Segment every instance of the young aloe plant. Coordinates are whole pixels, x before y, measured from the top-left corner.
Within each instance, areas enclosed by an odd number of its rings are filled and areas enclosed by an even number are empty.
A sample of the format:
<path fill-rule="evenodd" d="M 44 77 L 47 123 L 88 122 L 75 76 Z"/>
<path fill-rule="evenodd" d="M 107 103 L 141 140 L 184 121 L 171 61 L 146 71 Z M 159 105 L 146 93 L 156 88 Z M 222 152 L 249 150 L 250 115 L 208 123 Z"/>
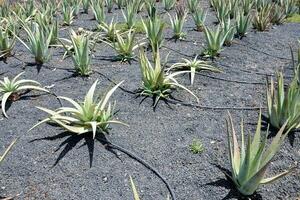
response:
<path fill-rule="evenodd" d="M 200 32 L 202 32 L 204 29 L 205 24 L 204 24 L 206 19 L 207 13 L 208 12 L 204 12 L 202 8 L 196 8 L 196 10 L 192 15 L 194 22 L 196 26 L 196 30 Z"/>
<path fill-rule="evenodd" d="M 264 5 L 266 6 L 261 7 L 260 11 L 256 11 L 256 12 L 253 19 L 253 23 L 252 23 L 254 28 L 258 31 L 264 31 L 268 29 L 271 25 L 272 9 L 272 8 L 271 4 Z"/>
<path fill-rule="evenodd" d="M 92 0 L 92 5 L 91 3 L 92 10 L 94 14 L 94 16 L 97 22 L 100 24 L 104 22 L 105 22 L 106 15 L 105 14 L 104 5 L 104 1 L 102 0 Z"/>
<path fill-rule="evenodd" d="M 62 8 L 63 20 L 63 25 L 68 26 L 72 24 L 73 22 L 73 21 L 75 14 L 75 8 L 71 6 L 68 2 L 69 1 L 64 0 L 62 4 Z"/>
<path fill-rule="evenodd" d="M 85 97 L 83 102 L 77 102 L 70 98 L 66 97 L 58 97 L 58 98 L 66 101 L 73 105 L 73 107 L 61 107 L 55 110 L 51 110 L 47 108 L 37 107 L 39 109 L 49 114 L 50 116 L 33 126 L 29 131 L 42 124 L 48 122 L 52 122 L 72 133 L 79 134 L 92 133 L 93 140 L 96 136 L 97 132 L 102 134 L 104 133 L 108 133 L 111 124 L 116 124 L 127 125 L 114 119 L 114 105 L 109 102 L 110 98 L 115 91 L 123 82 L 123 81 L 118 84 L 111 89 L 100 99 L 94 99 L 94 95 L 98 80 L 96 80 L 87 93 Z"/>
<path fill-rule="evenodd" d="M 11 31 L 15 31 L 9 29 L 10 27 L 10 23 L 8 20 L 4 18 L 0 23 L 1 26 L 0 31 L 0 58 L 4 58 L 4 59 L 10 56 L 15 44 L 16 38 L 14 34 L 11 35 Z"/>
<path fill-rule="evenodd" d="M 176 9 L 176 15 L 173 17 L 168 13 L 170 20 L 171 26 L 173 30 L 173 34 L 175 35 L 172 37 L 176 39 L 174 40 L 183 40 L 185 38 L 186 34 L 187 33 L 183 32 L 183 26 L 187 16 L 187 13 L 184 7 L 182 6 L 178 6 Z"/>
<path fill-rule="evenodd" d="M 113 17 L 111 21 L 108 25 L 107 23 L 103 22 L 100 24 L 99 25 L 98 29 L 106 34 L 104 36 L 106 39 L 107 40 L 111 42 L 114 42 L 116 39 L 116 34 L 120 32 L 117 28 L 115 21 L 114 23 L 114 19 Z"/>
<path fill-rule="evenodd" d="M 67 47 L 61 40 L 61 43 L 65 49 L 71 57 L 75 66 L 75 69 L 78 74 L 82 76 L 88 76 L 91 72 L 90 63 L 91 63 L 90 36 L 83 33 L 78 33 L 78 34 L 73 30 L 71 30 L 71 40 L 70 42 L 72 46 L 72 49 L 74 49 L 74 52 L 71 51 L 69 47 Z"/>
<path fill-rule="evenodd" d="M 209 64 L 207 61 L 199 60 L 197 55 L 193 60 L 185 59 L 186 58 L 181 59 L 185 62 L 177 63 L 173 64 L 168 70 L 169 71 L 175 69 L 183 71 L 189 71 L 190 73 L 191 85 L 193 85 L 194 81 L 195 74 L 200 71 L 205 70 L 215 72 L 220 72 L 222 71 L 218 69 Z"/>
<path fill-rule="evenodd" d="M 156 52 L 162 45 L 164 39 L 163 32 L 165 25 L 165 23 L 161 20 L 160 20 L 158 16 L 154 16 L 156 17 L 149 17 L 147 21 L 142 20 L 143 26 L 145 31 L 151 48 L 153 52 Z"/>
<path fill-rule="evenodd" d="M 215 31 L 213 31 L 210 29 L 205 27 L 204 29 L 205 37 L 207 44 L 205 49 L 204 54 L 206 57 L 211 57 L 213 58 L 219 55 L 220 52 L 229 32 L 224 32 L 219 25 Z"/>
<path fill-rule="evenodd" d="M 88 14 L 88 11 L 91 3 L 90 0 L 82 0 L 83 10 L 84 13 Z"/>
<path fill-rule="evenodd" d="M 244 16 L 243 12 L 238 12 L 236 16 L 236 35 L 241 38 L 246 36 L 248 30 L 251 23 L 251 18 L 249 14 L 245 15 Z"/>
<path fill-rule="evenodd" d="M 130 3 L 127 3 L 125 10 L 122 10 L 123 16 L 128 29 L 130 29 L 134 27 L 136 23 L 137 20 L 136 19 L 137 12 L 138 6 L 132 2 L 128 2 Z"/>
<path fill-rule="evenodd" d="M 116 51 L 118 55 L 117 58 L 122 62 L 129 62 L 135 57 L 134 55 L 134 51 L 145 44 L 145 42 L 139 42 L 135 43 L 135 37 L 136 33 L 132 30 L 130 30 L 122 34 L 118 33 L 116 33 L 116 42 L 105 42 L 110 46 Z M 123 34 L 127 34 L 125 36 L 125 38 L 123 38 Z"/>
<path fill-rule="evenodd" d="M 139 58 L 142 77 L 142 88 L 140 92 L 140 95 L 153 97 L 154 99 L 153 107 L 156 107 L 157 104 L 160 99 L 167 99 L 171 93 L 175 88 L 181 88 L 187 91 L 199 101 L 196 95 L 193 93 L 188 89 L 182 85 L 178 83 L 176 79 L 174 77 L 181 74 L 186 73 L 188 72 L 186 71 L 182 71 L 169 74 L 165 74 L 163 67 L 161 66 L 161 62 L 160 58 L 159 51 L 156 52 L 155 57 L 155 61 L 154 66 L 152 66 L 145 53 L 142 49 L 140 52 L 140 58 Z"/>
<path fill-rule="evenodd" d="M 195 13 L 196 12 L 198 7 L 199 7 L 200 1 L 198 0 L 187 0 L 187 5 L 190 13 Z"/>
<path fill-rule="evenodd" d="M 169 11 L 174 8 L 176 1 L 177 0 L 162 0 L 162 2 L 163 6 L 166 11 Z"/>
<path fill-rule="evenodd" d="M 35 81 L 31 80 L 21 79 L 23 80 L 16 80 L 25 72 L 23 72 L 19 74 L 11 80 L 7 77 L 6 78 L 5 76 L 3 81 L 0 80 L 0 93 L 2 97 L 1 98 L 1 104 L 2 112 L 5 117 L 8 117 L 5 111 L 5 107 L 7 100 L 11 100 L 14 101 L 18 100 L 20 96 L 19 92 L 25 90 L 37 90 L 46 92 L 50 92 L 49 91 L 41 87 L 39 83 Z"/>
<path fill-rule="evenodd" d="M 283 133 L 286 127 L 286 122 L 282 127 L 274 138 L 270 145 L 268 149 L 266 149 L 267 135 L 264 135 L 261 140 L 261 113 L 259 116 L 258 122 L 255 134 L 252 141 L 249 133 L 248 135 L 248 139 L 246 144 L 244 137 L 244 133 L 243 122 L 241 124 L 241 137 L 242 139 L 241 146 L 239 146 L 236 133 L 230 113 L 229 114 L 229 118 L 227 121 L 227 128 L 229 152 L 229 157 L 231 165 L 231 176 L 227 175 L 234 183 L 236 187 L 240 193 L 247 196 L 253 194 L 257 190 L 260 185 L 270 183 L 288 174 L 290 170 L 281 173 L 273 177 L 269 178 L 264 178 L 267 169 L 272 159 L 276 153 L 279 149 L 285 137 Z"/>
<path fill-rule="evenodd" d="M 271 17 L 271 23 L 274 24 L 279 25 L 284 23 L 284 21 L 286 18 L 287 17 L 285 11 L 283 7 L 277 4 L 273 4 L 272 8 Z"/>
<path fill-rule="evenodd" d="M 112 0 L 105 0 L 105 5 L 107 8 L 107 12 L 110 13 L 111 13 L 114 5 L 114 1 Z"/>
<path fill-rule="evenodd" d="M 228 19 L 222 22 L 221 25 L 223 29 L 223 32 L 226 33 L 227 33 L 227 35 L 225 39 L 224 44 L 225 46 L 229 46 L 231 45 L 234 38 L 235 33 L 235 29 L 234 28 L 231 24 L 231 21 L 229 17 Z"/>
<path fill-rule="evenodd" d="M 283 126 L 284 123 L 287 122 L 286 129 L 290 129 L 299 128 L 300 126 L 300 91 L 298 83 L 296 77 L 293 81 L 288 88 L 285 94 L 283 73 L 277 73 L 277 91 L 275 89 L 273 80 L 271 80 L 271 84 L 269 89 L 267 89 L 267 102 L 269 121 L 273 127 L 278 129 Z"/>
<path fill-rule="evenodd" d="M 52 28 L 50 32 L 47 36 L 42 29 L 37 23 L 33 22 L 32 21 L 31 26 L 31 27 L 23 23 L 23 27 L 28 37 L 28 44 L 17 36 L 16 36 L 21 43 L 28 49 L 35 58 L 35 60 L 36 64 L 40 65 L 48 61 L 50 57 L 49 48 L 51 41 L 53 33 L 53 29 Z"/>

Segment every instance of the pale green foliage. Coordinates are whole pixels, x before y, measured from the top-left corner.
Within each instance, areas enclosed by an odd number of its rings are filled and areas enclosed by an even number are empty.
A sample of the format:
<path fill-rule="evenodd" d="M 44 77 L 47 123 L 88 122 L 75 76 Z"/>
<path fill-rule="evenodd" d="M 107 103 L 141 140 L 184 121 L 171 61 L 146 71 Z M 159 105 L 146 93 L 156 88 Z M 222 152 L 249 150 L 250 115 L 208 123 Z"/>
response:
<path fill-rule="evenodd" d="M 118 124 L 127 125 L 117 120 L 114 120 L 114 104 L 108 101 L 112 95 L 115 91 L 122 83 L 123 81 L 118 84 L 104 94 L 102 98 L 98 97 L 99 98 L 94 99 L 94 95 L 98 80 L 96 80 L 87 93 L 85 97 L 83 102 L 77 102 L 70 98 L 66 97 L 57 97 L 70 103 L 74 107 L 61 107 L 55 110 L 51 110 L 47 108 L 37 107 L 39 109 L 45 112 L 50 115 L 50 116 L 33 126 L 29 131 L 42 124 L 47 122 L 51 122 L 56 124 L 63 128 L 72 133 L 78 134 L 92 133 L 93 140 L 95 138 L 98 131 L 102 134 L 104 133 L 108 133 L 111 124 Z"/>
<path fill-rule="evenodd" d="M 240 14 L 243 14 L 245 16 L 249 15 L 249 14 L 251 10 L 254 6 L 255 0 L 243 0 L 241 1 L 242 7 L 242 11 L 244 11 Z"/>
<path fill-rule="evenodd" d="M 173 29 L 173 38 L 175 38 L 175 40 L 183 40 L 185 38 L 186 34 L 183 30 L 184 23 L 186 19 L 187 15 L 187 12 L 183 6 L 180 6 L 176 8 L 176 13 L 174 17 L 173 17 L 168 13 L 172 29 Z"/>
<path fill-rule="evenodd" d="M 118 54 L 117 59 L 123 62 L 129 62 L 135 57 L 134 55 L 134 51 L 145 44 L 145 42 L 140 42 L 142 41 L 135 42 L 136 38 L 135 39 L 136 33 L 136 32 L 132 30 L 129 30 L 129 31 L 122 33 L 123 34 L 117 32 L 115 35 L 115 43 L 114 41 L 110 42 L 105 42 L 114 49 L 117 53 Z M 125 35 L 124 37 L 123 39 L 123 35 Z"/>
<path fill-rule="evenodd" d="M 195 13 L 197 10 L 199 6 L 200 2 L 199 0 L 187 0 L 187 5 L 190 13 Z"/>
<path fill-rule="evenodd" d="M 88 76 L 91 72 L 90 64 L 91 62 L 91 51 L 90 46 L 91 44 L 90 39 L 90 35 L 88 35 L 84 33 L 78 33 L 78 34 L 74 31 L 72 29 L 70 34 L 71 40 L 68 42 L 71 43 L 72 48 L 72 52 L 68 46 L 66 46 L 62 41 L 61 43 L 66 50 L 69 55 L 72 59 L 77 73 L 82 76 Z"/>
<path fill-rule="evenodd" d="M 154 66 L 151 63 L 148 59 L 144 51 L 142 50 L 141 49 L 139 59 L 141 72 L 142 76 L 142 86 L 143 84 L 140 94 L 141 95 L 154 97 L 154 101 L 153 106 L 155 107 L 160 99 L 166 99 L 171 93 L 173 89 L 177 88 L 181 88 L 187 91 L 188 92 L 198 100 L 198 98 L 192 92 L 182 85 L 178 83 L 176 79 L 174 77 L 181 74 L 187 73 L 187 71 L 183 71 L 167 74 L 164 71 L 163 67 L 162 67 L 160 58 L 159 51 L 157 51 L 154 57 L 155 57 Z"/>
<path fill-rule="evenodd" d="M 225 1 L 217 0 L 216 3 L 215 8 L 217 16 L 219 23 L 221 23 L 225 21 L 226 19 L 230 17 L 230 5 Z"/>
<path fill-rule="evenodd" d="M 74 22 L 73 21 L 75 14 L 75 8 L 71 6 L 68 2 L 69 1 L 64 0 L 62 4 L 62 8 L 63 20 L 63 25 L 69 26 L 70 25 Z"/>
<path fill-rule="evenodd" d="M 124 10 L 122 10 L 122 12 L 126 25 L 127 23 L 127 28 L 130 29 L 134 27 L 136 23 L 137 19 L 136 21 L 136 18 L 138 7 L 139 6 L 133 3 L 135 2 L 128 2 Z"/>
<path fill-rule="evenodd" d="M 204 29 L 205 24 L 204 24 L 206 19 L 207 13 L 208 12 L 204 12 L 202 8 L 196 8 L 196 10 L 192 15 L 194 22 L 196 26 L 196 30 L 202 32 Z"/>
<path fill-rule="evenodd" d="M 255 12 L 253 20 L 253 27 L 258 31 L 264 31 L 266 30 L 271 26 L 272 8 L 271 4 L 266 4 L 266 5 L 260 8 L 260 10 Z"/>
<path fill-rule="evenodd" d="M 5 111 L 5 106 L 7 101 L 11 96 L 15 96 L 16 99 L 19 94 L 19 92 L 25 90 L 36 90 L 40 91 L 49 92 L 49 91 L 41 87 L 39 83 L 35 81 L 31 80 L 24 79 L 18 80 L 18 78 L 25 72 L 22 72 L 10 80 L 8 77 L 4 77 L 4 79 L 2 82 L 0 79 L 0 88 L 1 100 L 1 104 L 2 112 L 5 117 L 8 117 Z M 13 97 L 12 100 L 14 100 Z"/>
<path fill-rule="evenodd" d="M 168 11 L 174 8 L 176 1 L 177 0 L 162 0 L 162 3 L 165 10 Z"/>
<path fill-rule="evenodd" d="M 105 33 L 104 37 L 109 41 L 111 42 L 115 41 L 116 37 L 116 34 L 120 32 L 117 28 L 117 24 L 114 22 L 114 18 L 112 18 L 111 22 L 108 24 L 104 22 L 100 23 L 98 28 L 101 29 L 99 30 Z"/>
<path fill-rule="evenodd" d="M 292 129 L 300 127 L 300 89 L 297 81 L 295 78 L 288 88 L 285 92 L 284 85 L 284 79 L 282 73 L 277 73 L 277 87 L 275 90 L 274 82 L 275 81 L 271 80 L 271 84 L 267 91 L 267 101 L 269 121 L 272 126 L 278 129 L 283 126 L 284 123 L 287 122 L 286 129 Z M 297 76 L 297 71 L 296 74 Z"/>
<path fill-rule="evenodd" d="M 224 32 L 220 27 L 219 25 L 215 31 L 214 31 L 206 27 L 204 29 L 205 36 L 206 42 L 207 43 L 205 48 L 204 55 L 208 57 L 213 57 L 211 58 L 218 56 L 220 52 L 228 34 L 228 33 Z"/>
<path fill-rule="evenodd" d="M 15 30 L 10 30 L 11 22 L 7 19 L 5 18 L 0 21 L 0 58 L 5 58 L 11 55 L 11 52 L 14 47 L 16 39 L 15 35 L 10 32 Z"/>
<path fill-rule="evenodd" d="M 215 67 L 214 67 L 207 62 L 208 61 L 199 60 L 197 55 L 193 60 L 191 60 L 183 58 L 183 62 L 176 63 L 171 66 L 168 70 L 169 71 L 174 69 L 177 70 L 189 71 L 190 73 L 191 85 L 193 85 L 194 81 L 195 74 L 200 71 L 205 70 L 215 72 L 221 72 L 220 70 Z"/>
<path fill-rule="evenodd" d="M 236 34 L 240 37 L 245 37 L 250 26 L 251 22 L 251 18 L 249 14 L 245 15 L 244 14 L 243 12 L 239 12 L 238 14 L 237 12 L 236 19 Z"/>
<path fill-rule="evenodd" d="M 224 33 L 227 33 L 224 43 L 224 45 L 229 46 L 231 45 L 234 38 L 235 32 L 234 26 L 231 25 L 231 21 L 229 17 L 228 19 L 222 22 L 221 25 Z"/>
<path fill-rule="evenodd" d="M 267 138 L 267 133 L 261 138 L 261 113 L 259 116 L 256 131 L 252 141 L 251 140 L 251 136 L 249 133 L 247 142 L 245 140 L 243 122 L 241 122 L 241 145 L 239 146 L 231 115 L 229 113 L 229 118 L 227 121 L 228 147 L 229 149 L 229 157 L 231 165 L 231 176 L 227 175 L 229 177 L 230 177 L 241 194 L 246 195 L 252 195 L 258 188 L 261 184 L 265 184 L 270 183 L 289 173 L 291 171 L 286 171 L 270 178 L 265 178 L 265 174 L 268 167 L 272 159 L 276 153 L 279 149 L 285 137 L 283 134 L 286 124 L 284 124 L 272 141 L 268 148 L 266 148 Z"/>
<path fill-rule="evenodd" d="M 126 1 L 128 0 L 115 0 L 115 2 L 120 10 L 122 8 L 125 7 L 126 7 Z"/>
<path fill-rule="evenodd" d="M 35 20 L 36 22 L 44 33 L 44 35 L 51 35 L 50 44 L 51 45 L 55 45 L 57 42 L 59 30 L 58 29 L 58 23 L 56 19 L 54 22 L 53 17 L 52 17 L 47 14 L 44 14 L 40 12 L 37 12 L 36 17 L 35 15 Z"/>
<path fill-rule="evenodd" d="M 142 20 L 142 23 L 148 39 L 151 49 L 155 52 L 161 47 L 164 39 L 163 31 L 165 26 L 165 23 L 161 20 L 160 20 L 158 16 L 151 17 L 149 17 L 146 21 Z"/>
<path fill-rule="evenodd" d="M 88 14 L 88 12 L 91 2 L 90 1 L 92 0 L 82 0 L 83 9 L 84 13 Z"/>
<path fill-rule="evenodd" d="M 190 151 L 194 154 L 199 154 L 203 152 L 204 151 L 203 142 L 202 144 L 201 140 L 197 139 L 194 139 L 190 145 L 189 147 Z"/>
<path fill-rule="evenodd" d="M 48 61 L 50 57 L 49 47 L 52 39 L 53 31 L 53 27 L 48 35 L 44 35 L 47 34 L 43 30 L 41 26 L 34 22 L 33 22 L 28 25 L 24 23 L 23 24 L 23 28 L 25 31 L 27 35 L 28 39 L 28 44 L 17 36 L 16 36 L 19 40 L 30 52 L 35 58 L 36 65 L 37 64 L 42 64 Z"/>
<path fill-rule="evenodd" d="M 105 0 L 105 5 L 107 8 L 107 12 L 110 13 L 112 12 L 113 4 L 114 6 L 114 1 L 112 0 Z"/>
<path fill-rule="evenodd" d="M 286 17 L 287 17 L 285 13 L 285 11 L 283 7 L 277 4 L 274 4 L 272 8 L 271 17 L 271 23 L 274 24 L 279 25 L 284 23 Z"/>
<path fill-rule="evenodd" d="M 91 7 L 95 18 L 98 23 L 100 24 L 104 22 L 105 22 L 106 15 L 105 14 L 104 5 L 104 1 L 102 0 L 92 0 L 91 5 L 92 5 Z"/>

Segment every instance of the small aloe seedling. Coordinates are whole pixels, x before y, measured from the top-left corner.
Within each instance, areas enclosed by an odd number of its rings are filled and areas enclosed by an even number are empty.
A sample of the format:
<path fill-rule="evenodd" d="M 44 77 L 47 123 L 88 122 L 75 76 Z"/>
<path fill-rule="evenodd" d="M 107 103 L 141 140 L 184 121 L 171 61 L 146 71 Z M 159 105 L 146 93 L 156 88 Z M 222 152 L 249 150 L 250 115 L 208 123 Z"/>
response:
<path fill-rule="evenodd" d="M 145 42 L 139 42 L 135 43 L 135 38 L 136 32 L 132 31 L 134 30 L 130 30 L 122 34 L 118 33 L 116 33 L 116 35 L 115 42 L 105 42 L 110 46 L 116 51 L 118 55 L 117 58 L 122 62 L 129 62 L 135 57 L 134 55 L 134 51 L 145 44 Z M 125 34 L 125 38 L 123 38 L 123 34 Z"/>
<path fill-rule="evenodd" d="M 214 57 L 218 56 L 227 37 L 228 33 L 224 32 L 219 25 L 215 31 L 205 27 L 204 31 L 205 35 L 206 43 L 207 41 L 206 47 L 204 53 L 205 56 L 214 58 Z"/>
<path fill-rule="evenodd" d="M 229 157 L 231 165 L 231 176 L 227 175 L 234 183 L 237 188 L 241 194 L 246 195 L 251 195 L 257 190 L 260 185 L 270 183 L 288 174 L 290 170 L 281 173 L 273 177 L 269 178 L 264 178 L 267 169 L 272 159 L 276 153 L 279 149 L 285 137 L 283 133 L 287 124 L 284 124 L 272 141 L 268 149 L 266 149 L 267 137 L 268 133 L 261 138 L 261 113 L 259 116 L 256 131 L 252 141 L 249 133 L 248 135 L 248 139 L 245 143 L 244 134 L 243 121 L 241 124 L 241 146 L 239 146 L 231 115 L 229 113 L 229 118 L 227 121 L 227 128 L 229 152 Z"/>
<path fill-rule="evenodd" d="M 8 117 L 5 111 L 5 107 L 7 100 L 10 100 L 15 101 L 19 99 L 21 97 L 20 96 L 19 92 L 25 90 L 36 90 L 40 91 L 49 92 L 49 91 L 41 87 L 39 83 L 35 81 L 31 80 L 22 79 L 20 80 L 16 80 L 25 72 L 23 72 L 15 76 L 11 81 L 8 77 L 4 77 L 4 79 L 2 82 L 0 79 L 0 94 L 2 95 L 1 99 L 1 106 L 3 114 L 6 117 Z"/>
<path fill-rule="evenodd" d="M 100 23 L 105 22 L 106 14 L 105 16 L 104 4 L 103 0 L 92 0 L 92 4 L 91 5 L 94 16 L 94 17 L 99 24 L 102 24 Z"/>
<path fill-rule="evenodd" d="M 161 62 L 160 58 L 159 51 L 156 52 L 155 57 L 155 61 L 154 66 L 152 66 L 145 53 L 142 49 L 140 52 L 140 66 L 142 77 L 142 88 L 140 92 L 140 95 L 153 97 L 154 100 L 153 107 L 156 107 L 157 104 L 160 99 L 167 99 L 171 93 L 173 89 L 177 88 L 181 88 L 187 91 L 188 92 L 198 100 L 197 96 L 188 89 L 182 85 L 178 83 L 176 79 L 174 77 L 180 74 L 187 73 L 186 71 L 182 71 L 169 74 L 165 74 L 163 67 L 161 66 Z"/>
<path fill-rule="evenodd" d="M 198 56 L 196 56 L 193 60 L 185 59 L 186 58 L 181 59 L 185 62 L 181 62 L 173 64 L 168 70 L 169 71 L 173 69 L 181 70 L 186 71 L 190 71 L 191 83 L 193 86 L 195 74 L 199 71 L 204 70 L 215 72 L 221 72 L 220 70 L 216 68 L 211 65 L 206 61 L 200 60 L 198 60 Z"/>
<path fill-rule="evenodd" d="M 204 150 L 203 143 L 200 141 L 202 140 L 196 139 L 195 138 L 189 146 L 190 151 L 194 154 L 199 154 L 203 152 Z"/>
<path fill-rule="evenodd" d="M 206 19 L 207 13 L 208 12 L 204 12 L 202 8 L 196 8 L 196 10 L 192 15 L 194 22 L 196 26 L 196 30 L 200 32 L 202 32 L 204 29 L 205 24 L 204 24 Z"/>
<path fill-rule="evenodd" d="M 277 4 L 275 4 L 272 6 L 271 19 L 271 23 L 274 24 L 279 25 L 284 23 L 284 21 L 286 18 L 287 17 L 285 11 L 283 7 Z"/>
<path fill-rule="evenodd" d="M 200 1 L 198 0 L 187 0 L 187 5 L 190 13 L 195 13 L 196 12 L 198 7 L 199 7 Z"/>
<path fill-rule="evenodd" d="M 23 27 L 28 37 L 28 44 L 27 44 L 21 39 L 17 36 L 16 36 L 21 43 L 28 49 L 35 58 L 35 60 L 36 64 L 40 65 L 48 61 L 50 57 L 49 48 L 52 38 L 53 33 L 53 29 L 52 28 L 50 32 L 47 36 L 42 29 L 38 24 L 33 22 L 32 24 L 31 22 L 31 27 L 23 23 Z"/>
<path fill-rule="evenodd" d="M 223 29 L 223 32 L 226 33 L 227 33 L 227 35 L 224 42 L 224 45 L 229 46 L 231 45 L 234 38 L 235 33 L 235 29 L 234 28 L 231 24 L 231 21 L 229 17 L 228 19 L 222 22 L 221 25 Z"/>
<path fill-rule="evenodd" d="M 87 133 L 92 133 L 93 140 L 96 136 L 97 132 L 102 134 L 104 133 L 108 133 L 111 124 L 118 124 L 127 125 L 117 120 L 114 120 L 114 104 L 108 101 L 112 95 L 115 91 L 122 83 L 123 81 L 118 84 L 111 89 L 100 99 L 95 100 L 94 95 L 98 80 L 96 80 L 87 93 L 85 97 L 83 102 L 77 102 L 70 98 L 66 97 L 57 97 L 70 103 L 74 107 L 62 107 L 55 110 L 51 110 L 47 108 L 37 107 L 39 109 L 49 114 L 50 116 L 33 126 L 29 131 L 42 124 L 47 122 L 51 122 L 55 123 L 66 130 L 79 135 Z"/>
<path fill-rule="evenodd" d="M 90 0 L 82 0 L 83 10 L 84 13 L 88 14 L 88 11 L 91 3 Z"/>
<path fill-rule="evenodd" d="M 184 23 L 186 19 L 187 15 L 187 13 L 184 7 L 182 6 L 178 6 L 176 9 L 176 14 L 173 18 L 168 12 L 169 15 L 171 26 L 173 30 L 173 34 L 175 35 L 172 37 L 176 39 L 174 40 L 183 40 L 185 38 L 186 34 L 183 30 Z"/>
<path fill-rule="evenodd" d="M 111 13 L 114 5 L 114 1 L 112 0 L 105 0 L 105 5 L 107 8 L 107 12 L 110 13 Z"/>
<path fill-rule="evenodd" d="M 271 84 L 269 89 L 267 91 L 267 102 L 269 121 L 272 126 L 278 129 L 283 126 L 284 123 L 287 122 L 286 129 L 292 129 L 300 127 L 300 101 L 299 103 L 300 95 L 300 91 L 299 86 L 295 78 L 287 90 L 285 94 L 283 73 L 277 73 L 277 92 L 275 89 L 273 80 L 271 80 Z"/>
<path fill-rule="evenodd" d="M 82 33 L 76 33 L 75 31 L 71 30 L 71 41 L 68 41 L 71 43 L 73 51 L 62 42 L 61 43 L 69 55 L 72 59 L 75 66 L 75 69 L 78 74 L 82 76 L 88 76 L 91 72 L 90 63 L 91 63 L 90 36 L 86 34 Z"/>

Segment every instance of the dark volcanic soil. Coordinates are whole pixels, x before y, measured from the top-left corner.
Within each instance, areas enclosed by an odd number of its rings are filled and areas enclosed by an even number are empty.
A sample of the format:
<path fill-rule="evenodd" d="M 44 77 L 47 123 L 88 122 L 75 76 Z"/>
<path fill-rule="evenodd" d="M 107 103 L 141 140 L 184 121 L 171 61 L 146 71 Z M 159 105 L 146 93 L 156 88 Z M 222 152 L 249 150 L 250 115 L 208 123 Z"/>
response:
<path fill-rule="evenodd" d="M 35 97 L 30 96 L 38 93 L 31 92 L 23 99 L 11 104 L 7 112 L 9 119 L 0 117 L 0 141 L 1 151 L 17 136 L 23 135 L 1 166 L 0 196 L 13 196 L 19 194 L 18 199 L 78 199 L 133 200 L 132 193 L 129 182 L 129 174 L 133 177 L 143 200 L 161 200 L 166 199 L 168 192 L 164 184 L 149 170 L 123 153 L 119 153 L 119 158 L 96 141 L 93 150 L 91 139 L 64 134 L 62 129 L 45 124 L 28 133 L 26 131 L 46 115 L 34 107 L 39 106 L 56 109 L 59 105 L 54 96 L 46 95 Z M 178 104 L 169 106 L 161 101 L 154 112 L 152 108 L 152 99 L 147 99 L 140 105 L 141 99 L 118 88 L 112 98 L 117 101 L 118 119 L 129 124 L 131 127 L 113 126 L 108 138 L 113 142 L 128 149 L 144 159 L 157 169 L 169 181 L 179 200 L 220 199 L 239 199 L 238 195 L 222 173 L 215 165 L 218 164 L 229 169 L 225 123 L 228 110 L 205 109 Z M 179 77 L 179 81 L 193 91 L 200 98 L 200 105 L 222 107 L 265 107 L 265 82 L 266 74 L 272 75 L 276 70 L 283 69 L 288 80 L 292 73 L 289 45 L 296 49 L 297 41 L 300 37 L 300 24 L 286 24 L 272 28 L 267 32 L 256 32 L 252 29 L 247 36 L 241 40 L 236 39 L 231 47 L 225 47 L 215 64 L 224 72 L 217 74 L 203 72 L 196 76 L 194 86 L 189 86 L 189 76 Z M 116 54 L 113 50 L 104 44 L 98 44 L 93 61 L 93 69 L 100 73 L 93 73 L 89 78 L 73 77 L 72 69 L 73 65 L 71 59 L 61 60 L 63 51 L 59 49 L 53 49 L 52 58 L 38 73 L 35 66 L 25 66 L 23 62 L 33 62 L 32 57 L 19 42 L 15 49 L 16 58 L 9 58 L 7 64 L 0 62 L 1 79 L 5 76 L 13 76 L 25 70 L 23 77 L 36 80 L 45 86 L 55 85 L 51 90 L 56 94 L 81 100 L 95 80 L 99 79 L 98 92 L 102 92 L 114 85 L 108 79 L 118 82 L 125 80 L 123 87 L 131 91 L 137 89 L 141 84 L 139 64 L 135 60 L 131 65 L 112 62 L 106 59 Z M 169 62 L 177 62 L 184 57 L 192 57 L 200 52 L 205 42 L 203 33 L 193 31 L 193 22 L 190 15 L 185 25 L 187 39 L 183 41 L 166 40 L 161 52 L 163 56 L 170 52 Z M 272 184 L 261 187 L 253 199 L 295 199 L 300 197 L 300 183 L 299 170 Z M 289 136 L 271 164 L 267 175 L 273 175 L 299 162 L 300 152 L 300 134 L 296 133 Z M 237 127 L 242 116 L 245 120 L 247 130 L 254 132 L 259 110 L 230 110 Z M 94 29 L 96 24 L 91 15 L 81 14 L 70 28 L 84 27 L 90 29 Z M 190 152 L 188 145 L 196 138 L 203 140 L 205 151 L 201 154 L 195 155 Z M 196 101 L 183 90 L 178 90 L 173 95 L 182 101 L 196 105 Z M 207 25 L 212 25 L 215 20 L 214 12 L 209 11 Z M 170 38 L 172 34 L 171 30 L 166 30 L 165 38 Z M 121 13 L 117 9 L 114 13 L 121 20 Z M 64 26 L 61 36 L 66 36 L 67 31 Z M 203 6 L 208 8 L 207 3 L 203 1 Z"/>

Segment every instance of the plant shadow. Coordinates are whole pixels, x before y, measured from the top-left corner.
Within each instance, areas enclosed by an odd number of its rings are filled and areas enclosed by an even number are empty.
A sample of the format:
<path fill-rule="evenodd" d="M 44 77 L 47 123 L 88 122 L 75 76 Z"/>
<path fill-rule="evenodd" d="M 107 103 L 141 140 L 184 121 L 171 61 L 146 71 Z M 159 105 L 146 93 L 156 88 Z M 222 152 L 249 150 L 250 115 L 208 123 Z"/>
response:
<path fill-rule="evenodd" d="M 90 169 L 93 165 L 93 161 L 94 149 L 95 141 L 97 141 L 101 143 L 107 150 L 116 155 L 118 154 L 113 150 L 108 148 L 106 148 L 106 142 L 107 140 L 104 134 L 97 134 L 94 140 L 89 133 L 81 134 L 79 135 L 68 131 L 64 131 L 56 135 L 31 140 L 29 143 L 32 143 L 38 141 L 48 141 L 63 140 L 56 149 L 55 152 L 61 151 L 60 152 L 55 162 L 52 166 L 52 168 L 56 166 L 67 154 L 71 151 L 84 139 L 84 143 L 77 148 L 78 149 L 87 146 L 89 155 L 89 163 Z M 54 126 L 56 126 L 54 124 L 50 124 Z"/>
<path fill-rule="evenodd" d="M 231 172 L 225 168 L 217 164 L 212 164 L 224 173 L 226 178 L 219 179 L 219 180 L 204 184 L 204 186 L 209 186 L 222 187 L 231 191 L 221 200 L 235 199 L 242 200 L 247 200 L 251 199 L 256 200 L 261 200 L 263 199 L 261 195 L 256 192 L 253 195 L 249 196 L 243 196 L 236 188 L 233 182 L 228 176 L 229 175 L 230 177 L 231 173 Z"/>

